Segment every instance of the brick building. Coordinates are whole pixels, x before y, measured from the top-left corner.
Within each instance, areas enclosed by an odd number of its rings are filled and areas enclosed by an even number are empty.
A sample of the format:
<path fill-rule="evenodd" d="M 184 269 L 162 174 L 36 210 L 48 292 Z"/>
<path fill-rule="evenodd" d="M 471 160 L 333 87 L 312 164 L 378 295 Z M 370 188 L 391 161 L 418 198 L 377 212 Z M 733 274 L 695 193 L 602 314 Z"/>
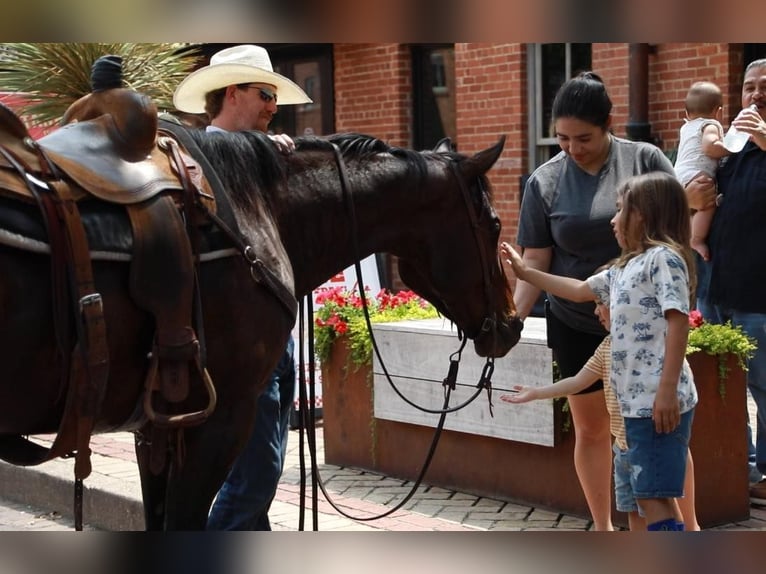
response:
<path fill-rule="evenodd" d="M 682 101 L 691 82 L 707 78 L 719 84 L 724 92 L 724 125 L 738 113 L 740 102 L 739 91 L 745 63 L 766 55 L 766 44 L 680 43 L 660 44 L 598 43 L 586 44 L 266 44 L 276 69 L 299 82 L 314 99 L 314 105 L 282 107 L 273 127 L 291 134 L 356 131 L 371 134 L 391 144 L 421 149 L 430 148 L 444 135 L 452 137 L 461 152 L 472 153 L 491 145 L 503 134 L 507 136 L 504 152 L 490 174 L 496 206 L 504 225 L 503 239 L 515 239 L 523 177 L 558 150 L 554 139 L 549 137 L 550 107 L 555 90 L 568 77 L 582 69 L 591 69 L 603 77 L 614 103 L 614 134 L 653 141 L 672 156 L 677 145 L 678 133 L 684 114 Z M 205 44 L 208 55 L 222 48 L 222 44 Z"/>

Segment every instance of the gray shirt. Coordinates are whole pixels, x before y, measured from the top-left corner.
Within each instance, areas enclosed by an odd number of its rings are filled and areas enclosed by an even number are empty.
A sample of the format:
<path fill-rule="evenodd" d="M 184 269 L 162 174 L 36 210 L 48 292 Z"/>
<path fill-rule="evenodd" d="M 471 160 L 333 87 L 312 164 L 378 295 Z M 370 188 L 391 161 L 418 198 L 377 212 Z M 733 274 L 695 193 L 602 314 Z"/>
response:
<path fill-rule="evenodd" d="M 552 248 L 550 273 L 585 280 L 598 268 L 618 255 L 620 251 L 609 222 L 616 213 L 617 189 L 624 180 L 632 176 L 652 171 L 664 171 L 675 176 L 673 165 L 658 147 L 648 143 L 631 141 L 613 136 L 607 161 L 595 176 L 585 172 L 564 152 L 558 154 L 533 172 L 526 184 L 521 205 L 517 243 L 524 248 Z M 595 315 L 593 303 L 576 303 L 550 295 L 548 297 L 553 314 L 574 329 L 593 334 L 606 334 Z"/>

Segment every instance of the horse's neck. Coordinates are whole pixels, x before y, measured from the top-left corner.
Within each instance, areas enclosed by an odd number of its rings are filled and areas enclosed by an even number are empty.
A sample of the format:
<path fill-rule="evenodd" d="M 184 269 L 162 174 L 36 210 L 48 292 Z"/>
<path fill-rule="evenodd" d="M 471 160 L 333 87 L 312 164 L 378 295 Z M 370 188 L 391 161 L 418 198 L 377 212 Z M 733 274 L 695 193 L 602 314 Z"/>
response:
<path fill-rule="evenodd" d="M 347 197 L 344 197 L 338 177 L 316 178 L 311 185 L 311 193 L 305 193 L 305 174 L 290 179 L 290 198 L 282 215 L 281 237 L 293 265 L 297 295 L 304 296 L 330 277 L 361 259 L 375 252 L 398 253 L 405 240 L 404 235 L 413 225 L 424 224 L 429 215 L 427 206 L 437 198 L 429 199 L 424 185 L 416 190 L 402 162 L 393 159 L 372 165 L 348 162 L 348 179 L 353 200 L 353 218 Z M 321 179 L 321 182 L 317 188 L 316 179 Z"/>

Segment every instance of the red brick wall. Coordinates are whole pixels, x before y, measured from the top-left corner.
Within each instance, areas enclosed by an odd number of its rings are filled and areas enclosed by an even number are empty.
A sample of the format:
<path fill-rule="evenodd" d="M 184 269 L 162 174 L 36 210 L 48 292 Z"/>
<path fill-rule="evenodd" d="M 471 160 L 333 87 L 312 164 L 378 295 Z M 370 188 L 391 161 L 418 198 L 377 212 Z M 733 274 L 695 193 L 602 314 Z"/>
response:
<path fill-rule="evenodd" d="M 593 43 L 592 48 L 592 70 L 602 77 L 613 104 L 612 117 L 612 130 L 617 136 L 625 137 L 625 127 L 628 119 L 629 107 L 629 87 L 628 44 L 622 43 Z"/>
<path fill-rule="evenodd" d="M 742 68 L 742 44 L 688 43 L 654 44 L 654 51 L 649 57 L 649 120 L 652 136 L 656 137 L 661 148 L 667 151 L 677 148 L 679 130 L 684 118 L 684 100 L 687 90 L 694 81 L 709 80 L 718 84 L 724 93 L 723 123 L 726 127 L 731 119 L 739 111 Z M 628 44 L 593 44 L 593 68 L 604 80 L 614 105 L 613 114 L 613 129 L 615 134 L 625 137 L 629 107 L 629 63 Z"/>
<path fill-rule="evenodd" d="M 504 225 L 503 238 L 512 239 L 516 234 L 520 196 L 519 179 L 524 172 L 527 160 L 526 67 L 524 44 L 455 44 L 455 60 L 457 84 L 457 127 L 459 151 L 472 154 L 495 144 L 502 135 L 507 137 L 502 155 L 489 174 L 493 192 L 494 204 Z"/>
<path fill-rule="evenodd" d="M 334 49 L 334 75 L 335 123 L 337 132 L 358 132 L 375 136 L 391 145 L 411 147 L 411 122 L 412 108 L 410 96 L 412 92 L 410 51 L 407 46 L 400 44 L 335 44 Z"/>
<path fill-rule="evenodd" d="M 719 85 L 724 95 L 723 123 L 726 127 L 740 109 L 740 95 L 742 71 L 742 44 L 688 43 L 675 43 L 673 44 L 657 44 L 655 53 L 649 57 L 650 121 L 652 125 L 652 133 L 660 137 L 660 144 L 663 149 L 675 149 L 678 143 L 678 131 L 683 122 L 684 114 L 684 100 L 687 90 L 693 82 L 703 80 L 712 81 Z"/>

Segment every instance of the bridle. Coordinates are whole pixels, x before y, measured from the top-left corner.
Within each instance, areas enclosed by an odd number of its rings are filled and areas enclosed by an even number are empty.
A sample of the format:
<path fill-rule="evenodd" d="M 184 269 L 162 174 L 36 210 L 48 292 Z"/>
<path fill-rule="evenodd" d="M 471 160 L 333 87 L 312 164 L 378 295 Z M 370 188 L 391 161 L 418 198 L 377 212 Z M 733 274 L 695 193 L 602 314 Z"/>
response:
<path fill-rule="evenodd" d="M 313 316 L 313 304 L 311 294 L 306 299 L 306 305 L 300 307 L 299 318 L 300 345 L 299 350 L 300 374 L 299 389 L 300 425 L 299 457 L 301 462 L 299 530 L 304 530 L 305 504 L 304 429 L 308 429 L 308 441 L 312 471 L 313 529 L 318 530 L 317 484 L 330 505 L 343 516 L 356 521 L 371 521 L 385 517 L 402 508 L 417 491 L 432 461 L 444 424 L 447 414 L 463 409 L 475 400 L 483 390 L 487 390 L 490 415 L 493 417 L 491 395 L 491 378 L 494 371 L 494 357 L 487 357 L 474 393 L 465 402 L 449 408 L 450 393 L 455 390 L 459 365 L 463 350 L 468 340 L 460 329 L 458 335 L 461 341 L 460 348 L 451 355 L 448 373 L 444 380 L 444 406 L 440 409 L 432 409 L 418 405 L 402 394 L 393 381 L 385 365 L 372 330 L 359 255 L 357 221 L 346 168 L 341 151 L 336 144 L 331 144 L 338 173 L 343 201 L 348 210 L 351 221 L 351 232 L 355 261 L 354 267 L 365 319 L 372 346 L 389 385 L 406 403 L 421 411 L 440 415 L 430 447 L 420 473 L 408 494 L 397 504 L 383 513 L 373 516 L 359 517 L 351 516 L 336 504 L 329 495 L 319 475 L 316 458 L 315 414 L 315 389 L 313 355 L 313 321 L 309 320 L 307 339 L 309 343 L 308 355 L 312 358 L 310 365 L 308 385 L 312 396 L 306 397 L 306 379 L 304 366 L 304 307 L 310 320 Z M 490 268 L 490 259 L 485 246 L 479 235 L 482 231 L 469 189 L 460 172 L 455 160 L 450 159 L 449 166 L 460 187 L 479 256 L 487 313 L 482 321 L 480 333 L 492 331 L 493 345 L 497 337 L 497 324 L 496 313 L 492 311 L 494 300 L 491 284 L 494 272 Z M 481 176 L 477 176 L 477 184 L 484 198 L 486 194 Z"/>

